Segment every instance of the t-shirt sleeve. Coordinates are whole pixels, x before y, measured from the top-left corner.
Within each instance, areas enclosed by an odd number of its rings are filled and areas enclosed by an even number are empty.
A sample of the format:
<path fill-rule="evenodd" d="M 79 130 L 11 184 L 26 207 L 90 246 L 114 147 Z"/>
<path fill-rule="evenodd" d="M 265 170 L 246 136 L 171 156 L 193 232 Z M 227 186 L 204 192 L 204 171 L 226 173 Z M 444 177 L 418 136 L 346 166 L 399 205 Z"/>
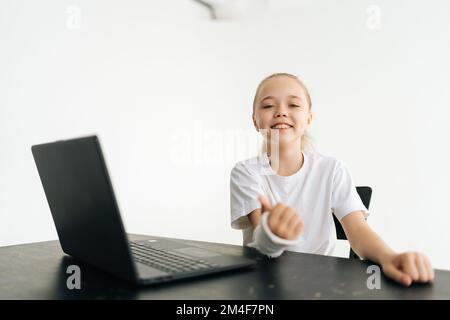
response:
<path fill-rule="evenodd" d="M 331 203 L 332 211 L 338 219 L 340 221 L 348 214 L 355 211 L 362 211 L 366 219 L 370 213 L 365 206 L 356 190 L 352 177 L 348 169 L 342 161 L 338 161 L 333 177 Z"/>
<path fill-rule="evenodd" d="M 251 212 L 256 209 L 261 207 L 261 206 L 258 200 L 258 196 L 263 194 L 260 182 L 260 178 L 254 173 L 249 171 L 242 163 L 238 163 L 231 171 L 230 186 L 231 223 L 231 227 L 235 229 L 245 229 L 252 226 L 247 216 Z"/>

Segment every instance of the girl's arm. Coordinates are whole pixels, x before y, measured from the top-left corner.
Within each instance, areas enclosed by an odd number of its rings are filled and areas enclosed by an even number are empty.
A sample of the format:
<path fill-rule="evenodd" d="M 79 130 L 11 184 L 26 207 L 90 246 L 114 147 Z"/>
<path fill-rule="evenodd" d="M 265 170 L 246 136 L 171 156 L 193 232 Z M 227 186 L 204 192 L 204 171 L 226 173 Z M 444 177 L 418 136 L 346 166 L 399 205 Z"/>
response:
<path fill-rule="evenodd" d="M 261 214 L 261 208 L 259 208 L 254 210 L 247 215 L 250 221 L 250 222 L 255 229 L 260 222 Z"/>
<path fill-rule="evenodd" d="M 347 215 L 342 219 L 341 223 L 352 248 L 361 258 L 370 260 L 381 265 L 384 273 L 389 277 L 396 281 L 408 287 L 413 281 L 420 282 L 431 282 L 434 278 L 434 273 L 429 260 L 424 254 L 416 252 L 395 253 L 368 225 L 361 211 L 355 211 Z"/>

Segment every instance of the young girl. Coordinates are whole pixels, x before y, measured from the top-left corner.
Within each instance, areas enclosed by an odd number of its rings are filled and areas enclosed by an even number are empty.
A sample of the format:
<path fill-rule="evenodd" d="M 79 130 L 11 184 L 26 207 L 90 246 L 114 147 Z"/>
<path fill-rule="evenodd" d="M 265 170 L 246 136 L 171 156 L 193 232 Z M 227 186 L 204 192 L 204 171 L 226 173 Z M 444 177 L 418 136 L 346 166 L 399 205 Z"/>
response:
<path fill-rule="evenodd" d="M 256 91 L 253 106 L 253 122 L 257 131 L 268 133 L 264 136 L 266 151 L 262 155 L 237 163 L 231 173 L 231 226 L 236 229 L 243 229 L 244 244 L 255 248 L 269 257 L 278 257 L 285 250 L 328 255 L 332 253 L 336 242 L 336 234 L 332 214 L 338 218 L 342 225 L 352 248 L 361 258 L 370 260 L 380 265 L 385 275 L 408 287 L 413 282 L 431 282 L 434 278 L 434 273 L 429 260 L 425 255 L 417 252 L 395 253 L 368 225 L 365 219 L 369 214 L 357 193 L 349 171 L 342 161 L 313 152 L 308 152 L 305 147 L 309 143 L 307 131 L 312 122 L 311 99 L 306 87 L 298 78 L 290 74 L 279 73 L 268 76 L 260 83 Z"/>

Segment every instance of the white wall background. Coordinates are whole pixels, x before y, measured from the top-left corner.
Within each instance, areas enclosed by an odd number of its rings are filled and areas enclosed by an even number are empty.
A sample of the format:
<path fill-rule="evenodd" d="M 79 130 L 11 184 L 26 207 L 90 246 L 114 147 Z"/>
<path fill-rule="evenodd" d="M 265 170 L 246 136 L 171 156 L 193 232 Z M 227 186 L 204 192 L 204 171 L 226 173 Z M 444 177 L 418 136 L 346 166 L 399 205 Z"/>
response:
<path fill-rule="evenodd" d="M 0 5 L 0 246 L 58 238 L 30 151 L 32 144 L 96 133 L 100 136 L 128 232 L 241 244 L 241 234 L 229 227 L 229 173 L 235 162 L 250 156 L 238 132 L 251 132 L 251 103 L 256 85 L 268 73 L 284 71 L 299 75 L 310 88 L 315 115 L 313 132 L 317 151 L 343 159 L 350 168 L 357 185 L 371 185 L 374 190 L 369 223 L 394 249 L 425 251 L 436 268 L 450 269 L 450 214 L 447 202 L 450 190 L 449 116 L 450 30 L 449 1 L 373 0 L 269 1 L 267 12 L 244 19 L 212 22 L 207 11 L 192 0 L 152 1 L 61 1 L 1 0 Z"/>

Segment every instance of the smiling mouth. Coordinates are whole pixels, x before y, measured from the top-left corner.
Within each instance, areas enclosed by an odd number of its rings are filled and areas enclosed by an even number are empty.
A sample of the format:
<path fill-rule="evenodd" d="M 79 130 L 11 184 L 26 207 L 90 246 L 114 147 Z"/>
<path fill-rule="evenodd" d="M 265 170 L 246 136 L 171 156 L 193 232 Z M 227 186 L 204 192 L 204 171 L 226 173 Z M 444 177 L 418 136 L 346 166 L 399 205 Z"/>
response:
<path fill-rule="evenodd" d="M 289 129 L 293 127 L 292 125 L 286 124 L 278 124 L 270 127 L 272 128 L 270 129 Z"/>

